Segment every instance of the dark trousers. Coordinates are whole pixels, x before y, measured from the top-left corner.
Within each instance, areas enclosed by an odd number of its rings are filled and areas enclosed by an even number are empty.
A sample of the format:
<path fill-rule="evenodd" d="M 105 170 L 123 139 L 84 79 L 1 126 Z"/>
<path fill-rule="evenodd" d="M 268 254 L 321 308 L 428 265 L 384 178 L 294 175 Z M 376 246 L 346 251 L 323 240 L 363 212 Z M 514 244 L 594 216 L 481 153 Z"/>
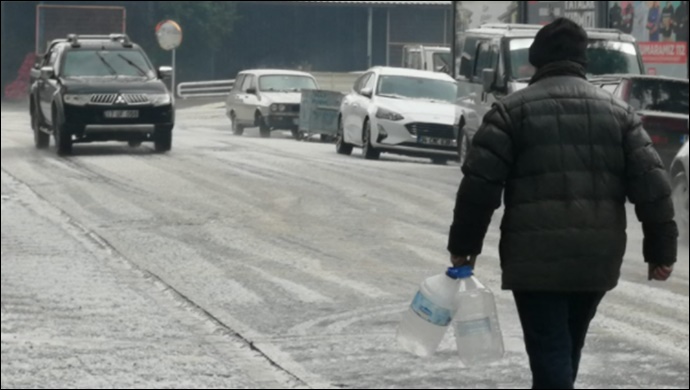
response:
<path fill-rule="evenodd" d="M 533 389 L 574 389 L 578 374 L 581 357 L 589 327 L 603 298 L 606 293 L 561 293 L 515 292 L 514 294 L 524 333 L 525 341 L 533 376 Z"/>

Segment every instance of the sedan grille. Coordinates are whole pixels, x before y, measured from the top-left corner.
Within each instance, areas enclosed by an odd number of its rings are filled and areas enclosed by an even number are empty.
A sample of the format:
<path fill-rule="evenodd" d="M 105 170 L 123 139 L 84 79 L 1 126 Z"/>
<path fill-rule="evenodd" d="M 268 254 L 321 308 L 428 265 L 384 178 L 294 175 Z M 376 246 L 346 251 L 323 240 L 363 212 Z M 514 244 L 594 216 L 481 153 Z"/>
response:
<path fill-rule="evenodd" d="M 451 125 L 432 124 L 426 123 L 413 123 L 406 126 L 406 127 L 411 134 L 415 136 L 421 136 L 437 138 L 450 139 L 456 139 L 456 127 Z"/>

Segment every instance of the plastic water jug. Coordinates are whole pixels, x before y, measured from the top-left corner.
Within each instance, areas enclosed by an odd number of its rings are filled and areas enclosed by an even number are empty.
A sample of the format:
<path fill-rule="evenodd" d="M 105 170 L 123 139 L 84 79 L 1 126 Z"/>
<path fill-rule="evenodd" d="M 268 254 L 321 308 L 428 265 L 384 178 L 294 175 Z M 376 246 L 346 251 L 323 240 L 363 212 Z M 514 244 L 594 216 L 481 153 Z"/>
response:
<path fill-rule="evenodd" d="M 458 309 L 454 322 L 455 334 L 459 356 L 463 364 L 467 367 L 487 365 L 503 358 L 505 352 L 503 339 L 499 323 L 494 296 L 490 290 L 479 282 L 476 278 L 472 277 L 465 281 L 460 287 L 457 298 L 458 302 Z"/>
<path fill-rule="evenodd" d="M 461 268 L 450 268 L 446 273 L 429 278 L 423 282 L 409 309 L 405 314 L 398 330 L 397 339 L 402 348 L 420 357 L 429 357 L 435 353 L 453 320 L 459 306 L 459 291 L 468 289 L 463 285 L 472 279 L 473 272 L 471 267 L 463 267 Z"/>

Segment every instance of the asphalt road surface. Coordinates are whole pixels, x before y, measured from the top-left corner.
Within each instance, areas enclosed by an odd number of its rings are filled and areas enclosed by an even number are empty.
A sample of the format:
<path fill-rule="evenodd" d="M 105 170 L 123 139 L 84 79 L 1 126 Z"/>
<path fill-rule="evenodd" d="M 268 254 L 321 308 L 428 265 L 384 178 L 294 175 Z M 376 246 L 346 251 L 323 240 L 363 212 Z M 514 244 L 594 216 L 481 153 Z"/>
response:
<path fill-rule="evenodd" d="M 253 128 L 243 137 L 234 137 L 219 105 L 179 110 L 172 154 L 156 155 L 149 146 L 133 149 L 121 144 L 78 145 L 72 158 L 57 158 L 54 150 L 35 151 L 27 112 L 22 108 L 2 106 L 2 388 L 84 386 L 357 388 L 523 388 L 532 386 L 512 294 L 499 291 L 500 272 L 497 250 L 501 212 L 496 213 L 476 275 L 496 292 L 507 352 L 505 359 L 489 368 L 462 369 L 450 335 L 437 356 L 423 361 L 399 351 L 394 338 L 397 323 L 423 278 L 442 272 L 448 264 L 446 245 L 455 194 L 462 177 L 458 165 L 434 166 L 428 161 L 384 155 L 382 161 L 364 161 L 357 150 L 351 158 L 337 155 L 332 145 L 297 142 L 277 132 L 272 139 L 261 139 Z M 676 273 L 668 284 L 649 283 L 641 254 L 642 232 L 630 207 L 629 248 L 620 287 L 607 297 L 593 326 L 581 371 L 580 388 L 688 388 L 688 248 L 682 245 Z"/>

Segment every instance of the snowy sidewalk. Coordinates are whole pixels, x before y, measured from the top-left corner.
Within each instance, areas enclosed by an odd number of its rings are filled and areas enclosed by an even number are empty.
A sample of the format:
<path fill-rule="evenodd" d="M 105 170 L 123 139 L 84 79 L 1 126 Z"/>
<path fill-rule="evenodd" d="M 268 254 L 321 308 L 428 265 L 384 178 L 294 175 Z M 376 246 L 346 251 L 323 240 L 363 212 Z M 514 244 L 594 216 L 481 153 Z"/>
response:
<path fill-rule="evenodd" d="M 2 171 L 1 270 L 1 389 L 16 388 L 276 388 L 298 387 L 300 383 L 252 350 L 240 339 L 205 316 L 202 311 L 189 305 L 160 283 L 132 267 L 97 238 L 81 230 L 60 212 Z"/>

